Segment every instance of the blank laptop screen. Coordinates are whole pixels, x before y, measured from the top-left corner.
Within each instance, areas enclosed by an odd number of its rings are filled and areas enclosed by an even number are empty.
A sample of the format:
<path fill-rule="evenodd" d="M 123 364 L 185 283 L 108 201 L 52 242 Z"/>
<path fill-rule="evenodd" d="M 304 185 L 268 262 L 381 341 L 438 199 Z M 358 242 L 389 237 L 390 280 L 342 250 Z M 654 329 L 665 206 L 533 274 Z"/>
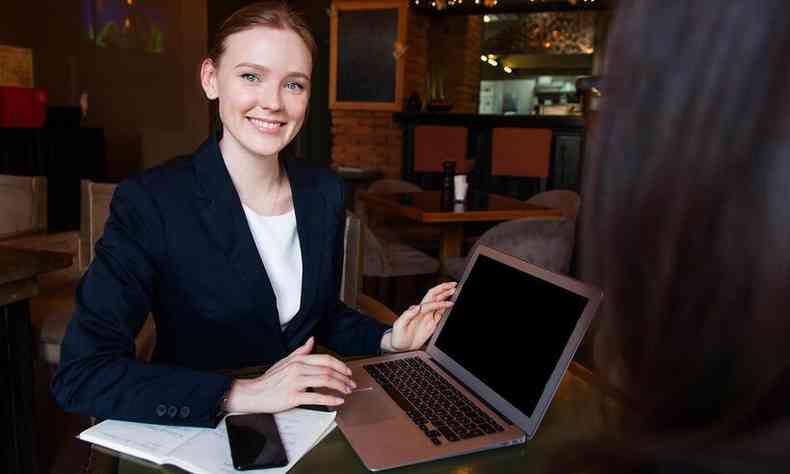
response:
<path fill-rule="evenodd" d="M 435 344 L 437 348 L 466 369 L 526 415 L 531 416 L 552 373 L 587 303 L 587 298 L 483 255 L 479 255 Z"/>

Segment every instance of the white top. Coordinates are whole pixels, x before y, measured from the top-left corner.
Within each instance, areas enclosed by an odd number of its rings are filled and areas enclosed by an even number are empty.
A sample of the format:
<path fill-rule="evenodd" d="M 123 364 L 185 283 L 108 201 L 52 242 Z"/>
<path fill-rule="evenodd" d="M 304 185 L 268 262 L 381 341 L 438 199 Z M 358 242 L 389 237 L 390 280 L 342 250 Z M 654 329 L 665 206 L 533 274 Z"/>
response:
<path fill-rule="evenodd" d="M 300 308 L 303 269 L 299 239 L 297 234 L 295 213 L 293 209 L 288 213 L 276 216 L 263 216 L 242 204 L 253 237 L 265 269 L 274 290 L 281 328 L 284 329 Z"/>

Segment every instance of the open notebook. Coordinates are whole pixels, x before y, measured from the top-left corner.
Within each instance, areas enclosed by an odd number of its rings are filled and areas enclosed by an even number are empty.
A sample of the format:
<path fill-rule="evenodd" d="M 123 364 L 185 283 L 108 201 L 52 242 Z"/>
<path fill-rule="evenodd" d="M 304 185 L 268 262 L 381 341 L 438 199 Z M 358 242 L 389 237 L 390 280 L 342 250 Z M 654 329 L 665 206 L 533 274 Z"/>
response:
<path fill-rule="evenodd" d="M 169 426 L 109 420 L 97 424 L 78 435 L 79 439 L 125 454 L 161 465 L 173 465 L 194 473 L 237 473 L 232 463 L 224 418 L 215 429 Z M 286 467 L 265 469 L 247 472 L 265 472 L 269 474 L 285 473 L 314 446 L 333 430 L 335 425 L 335 412 L 322 412 L 299 409 L 294 409 L 274 415 L 290 463 Z"/>

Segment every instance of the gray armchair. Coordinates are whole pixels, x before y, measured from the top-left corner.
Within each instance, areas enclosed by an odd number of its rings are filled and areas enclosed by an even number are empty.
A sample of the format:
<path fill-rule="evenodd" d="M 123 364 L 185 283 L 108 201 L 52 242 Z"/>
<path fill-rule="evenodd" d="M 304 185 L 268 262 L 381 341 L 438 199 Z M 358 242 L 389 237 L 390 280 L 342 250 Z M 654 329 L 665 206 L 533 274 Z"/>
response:
<path fill-rule="evenodd" d="M 559 219 L 543 219 L 528 218 L 508 221 L 498 224 L 483 234 L 476 242 L 475 246 L 482 244 L 491 247 L 549 270 L 560 273 L 567 273 L 570 264 L 574 243 L 574 221 L 565 218 Z M 466 257 L 453 257 L 446 260 L 447 275 L 457 280 L 461 278 L 466 264 Z"/>
<path fill-rule="evenodd" d="M 562 210 L 563 219 L 539 219 L 531 218 L 514 220 L 499 224 L 486 231 L 473 245 L 483 244 L 552 271 L 562 273 L 568 272 L 575 242 L 575 230 L 580 201 L 579 194 L 568 190 L 552 190 L 537 194 L 525 202 L 532 204 Z M 447 260 L 446 265 L 448 275 L 456 279 L 460 279 L 466 264 L 466 258 L 456 257 Z"/>

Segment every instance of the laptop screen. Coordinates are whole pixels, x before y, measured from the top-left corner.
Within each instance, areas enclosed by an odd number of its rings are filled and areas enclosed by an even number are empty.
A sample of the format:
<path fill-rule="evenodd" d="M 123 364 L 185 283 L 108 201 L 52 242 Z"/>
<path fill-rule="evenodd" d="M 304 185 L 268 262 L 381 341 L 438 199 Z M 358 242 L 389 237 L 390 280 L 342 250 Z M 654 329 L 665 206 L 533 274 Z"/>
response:
<path fill-rule="evenodd" d="M 587 298 L 484 255 L 479 255 L 458 296 L 451 312 L 435 342 L 436 347 L 483 382 L 527 416 L 532 416 L 546 385 L 560 358 L 587 303 Z"/>

